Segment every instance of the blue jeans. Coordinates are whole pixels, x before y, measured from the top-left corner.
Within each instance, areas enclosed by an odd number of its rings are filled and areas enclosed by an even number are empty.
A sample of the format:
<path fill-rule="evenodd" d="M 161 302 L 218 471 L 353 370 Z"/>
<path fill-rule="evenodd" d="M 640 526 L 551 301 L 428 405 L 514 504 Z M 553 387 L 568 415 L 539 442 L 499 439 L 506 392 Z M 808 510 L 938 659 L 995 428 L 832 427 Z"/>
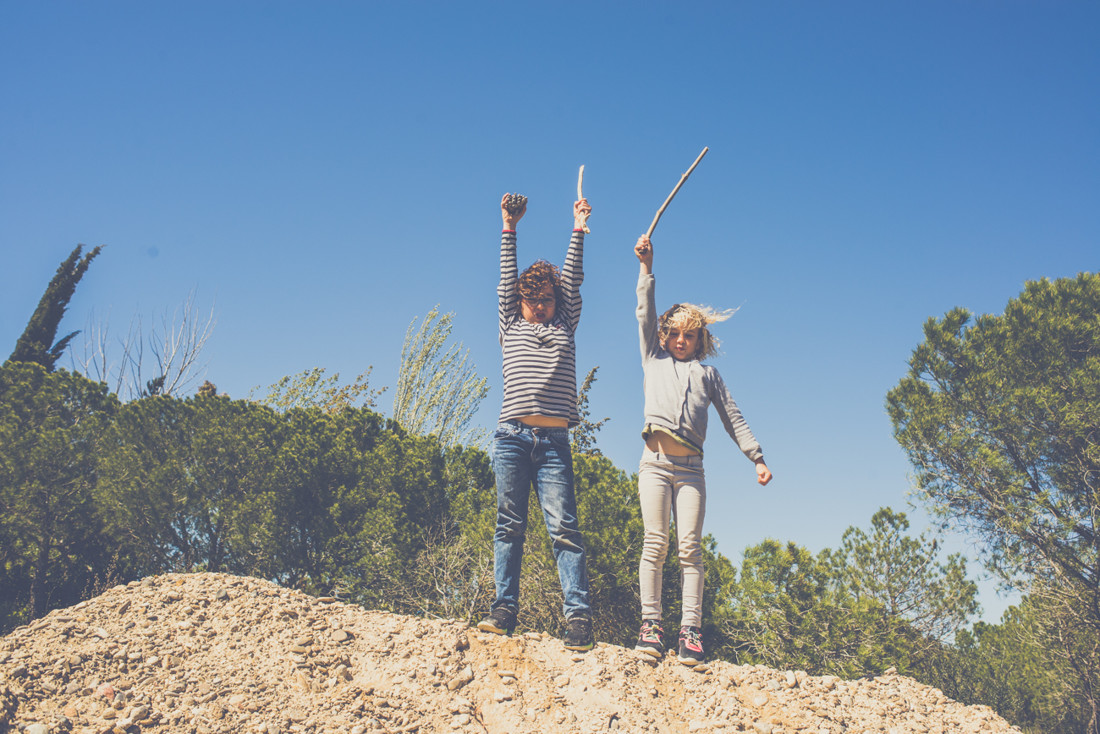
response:
<path fill-rule="evenodd" d="M 585 551 L 578 520 L 570 442 L 567 428 L 536 428 L 514 421 L 500 422 L 494 435 L 491 453 L 496 482 L 498 510 L 494 542 L 496 599 L 492 609 L 504 607 L 519 611 L 519 582 L 525 537 L 530 489 L 534 485 L 552 544 L 564 597 L 563 611 L 566 618 L 581 614 L 591 614 Z"/>

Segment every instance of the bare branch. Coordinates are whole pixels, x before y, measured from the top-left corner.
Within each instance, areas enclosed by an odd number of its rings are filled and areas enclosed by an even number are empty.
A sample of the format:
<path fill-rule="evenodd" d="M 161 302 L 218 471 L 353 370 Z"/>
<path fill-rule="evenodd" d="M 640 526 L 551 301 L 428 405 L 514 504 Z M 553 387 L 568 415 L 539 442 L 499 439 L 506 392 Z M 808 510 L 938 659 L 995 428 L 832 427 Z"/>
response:
<path fill-rule="evenodd" d="M 118 397 L 130 400 L 151 394 L 180 395 L 203 377 L 200 362 L 201 355 L 216 323 L 213 306 L 205 317 L 199 313 L 193 289 L 181 305 L 171 312 L 167 310 L 161 315 L 159 325 L 146 332 L 141 314 L 132 317 L 125 336 L 111 343 L 109 318 L 98 319 L 92 314 L 83 333 L 83 344 L 78 357 L 74 349 L 70 352 L 73 369 L 91 379 L 106 383 Z M 117 348 L 119 357 L 112 355 Z"/>

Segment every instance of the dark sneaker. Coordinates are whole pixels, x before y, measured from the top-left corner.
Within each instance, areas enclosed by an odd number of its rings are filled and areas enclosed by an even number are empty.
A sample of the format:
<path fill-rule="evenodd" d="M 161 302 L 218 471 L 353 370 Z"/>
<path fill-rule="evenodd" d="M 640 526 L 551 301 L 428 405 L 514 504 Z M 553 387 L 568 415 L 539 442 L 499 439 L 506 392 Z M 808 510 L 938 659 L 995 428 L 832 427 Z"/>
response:
<path fill-rule="evenodd" d="M 594 640 L 590 617 L 577 615 L 568 619 L 566 623 L 567 627 L 563 642 L 566 649 L 581 651 L 591 650 L 594 646 Z"/>
<path fill-rule="evenodd" d="M 663 642 L 663 629 L 659 620 L 643 620 L 641 626 L 637 643 L 634 649 L 659 658 L 664 654 L 665 650 Z"/>
<path fill-rule="evenodd" d="M 478 623 L 477 628 L 481 631 L 504 635 L 511 635 L 516 626 L 516 612 L 506 607 L 501 607 L 492 610 L 488 616 Z"/>
<path fill-rule="evenodd" d="M 679 635 L 678 661 L 686 665 L 693 666 L 703 663 L 703 650 L 701 638 L 701 628 L 692 626 L 681 627 Z"/>

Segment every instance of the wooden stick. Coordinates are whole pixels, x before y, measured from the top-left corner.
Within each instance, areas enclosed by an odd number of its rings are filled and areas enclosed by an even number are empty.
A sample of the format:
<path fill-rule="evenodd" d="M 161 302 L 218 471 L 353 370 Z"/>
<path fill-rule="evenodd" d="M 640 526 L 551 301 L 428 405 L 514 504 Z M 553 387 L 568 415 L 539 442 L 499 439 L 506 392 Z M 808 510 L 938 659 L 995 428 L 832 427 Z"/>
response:
<path fill-rule="evenodd" d="M 577 200 L 583 200 L 584 198 L 582 190 L 584 171 L 584 165 L 582 164 L 579 170 L 577 186 Z M 591 233 L 586 221 L 585 221 L 582 228 L 585 233 Z"/>
<path fill-rule="evenodd" d="M 677 193 L 685 181 L 708 151 L 709 147 L 704 147 L 702 151 L 688 170 L 683 174 L 675 187 L 657 212 L 646 234 L 647 237 L 651 236 L 657 225 L 661 217 L 668 205 Z"/>

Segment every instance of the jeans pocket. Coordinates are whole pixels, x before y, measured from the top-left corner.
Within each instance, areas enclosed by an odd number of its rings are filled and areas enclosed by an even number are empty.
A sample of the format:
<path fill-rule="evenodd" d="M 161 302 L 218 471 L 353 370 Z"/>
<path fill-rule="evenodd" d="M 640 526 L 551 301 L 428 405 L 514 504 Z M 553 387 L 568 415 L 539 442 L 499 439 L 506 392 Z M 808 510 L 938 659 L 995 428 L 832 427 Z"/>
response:
<path fill-rule="evenodd" d="M 666 459 L 661 458 L 660 455 L 645 452 L 639 462 L 639 472 L 646 470 L 661 472 L 667 472 L 672 470 L 673 464 Z"/>
<path fill-rule="evenodd" d="M 560 451 L 571 451 L 571 442 L 568 430 L 556 430 L 547 434 L 547 438 L 550 444 Z"/>
<path fill-rule="evenodd" d="M 500 423 L 494 432 L 493 437 L 494 440 L 503 439 L 507 439 L 515 436 L 520 432 L 519 428 L 511 424 L 505 423 Z"/>

